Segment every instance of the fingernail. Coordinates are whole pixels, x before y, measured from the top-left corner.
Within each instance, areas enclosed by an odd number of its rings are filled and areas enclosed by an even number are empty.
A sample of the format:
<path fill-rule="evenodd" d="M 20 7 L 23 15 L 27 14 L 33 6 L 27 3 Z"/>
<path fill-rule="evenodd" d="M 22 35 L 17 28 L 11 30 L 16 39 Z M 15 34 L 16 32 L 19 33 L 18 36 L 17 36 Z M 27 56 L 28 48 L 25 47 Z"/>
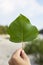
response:
<path fill-rule="evenodd" d="M 24 50 L 22 50 L 22 53 L 24 53 Z"/>

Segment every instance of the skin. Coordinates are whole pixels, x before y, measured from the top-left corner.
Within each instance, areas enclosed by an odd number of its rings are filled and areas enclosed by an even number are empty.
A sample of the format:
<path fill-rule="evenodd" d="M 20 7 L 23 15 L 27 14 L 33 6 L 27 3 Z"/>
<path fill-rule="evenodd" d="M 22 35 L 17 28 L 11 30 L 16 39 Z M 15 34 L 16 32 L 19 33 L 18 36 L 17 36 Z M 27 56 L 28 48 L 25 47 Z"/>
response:
<path fill-rule="evenodd" d="M 25 50 L 19 49 L 14 53 L 13 54 L 10 60 L 9 61 L 9 65 L 30 65 L 30 61 L 28 57 L 24 51 Z"/>

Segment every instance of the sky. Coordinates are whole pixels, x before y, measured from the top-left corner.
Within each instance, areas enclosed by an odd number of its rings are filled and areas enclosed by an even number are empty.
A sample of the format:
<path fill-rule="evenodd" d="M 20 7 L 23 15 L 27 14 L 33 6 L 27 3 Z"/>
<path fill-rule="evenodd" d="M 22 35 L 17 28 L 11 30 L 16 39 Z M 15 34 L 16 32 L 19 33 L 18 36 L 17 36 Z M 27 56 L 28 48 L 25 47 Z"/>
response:
<path fill-rule="evenodd" d="M 38 29 L 42 29 L 43 27 L 43 0 L 0 0 L 0 25 L 10 25 L 11 22 L 16 19 L 16 17 L 20 14 L 22 14 L 29 18 L 30 22 L 34 25 L 37 26 Z"/>

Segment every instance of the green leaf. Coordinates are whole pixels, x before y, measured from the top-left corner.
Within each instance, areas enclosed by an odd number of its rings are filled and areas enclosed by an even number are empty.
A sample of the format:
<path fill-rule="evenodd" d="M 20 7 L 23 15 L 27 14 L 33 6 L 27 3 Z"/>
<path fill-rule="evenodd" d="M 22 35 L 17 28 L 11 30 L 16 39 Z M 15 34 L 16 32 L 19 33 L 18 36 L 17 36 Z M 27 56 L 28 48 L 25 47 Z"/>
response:
<path fill-rule="evenodd" d="M 9 26 L 8 31 L 9 36 L 10 34 L 10 40 L 13 42 L 27 42 L 32 40 L 36 38 L 38 34 L 38 31 L 36 27 L 31 24 L 29 19 L 23 15 L 21 13 Z"/>

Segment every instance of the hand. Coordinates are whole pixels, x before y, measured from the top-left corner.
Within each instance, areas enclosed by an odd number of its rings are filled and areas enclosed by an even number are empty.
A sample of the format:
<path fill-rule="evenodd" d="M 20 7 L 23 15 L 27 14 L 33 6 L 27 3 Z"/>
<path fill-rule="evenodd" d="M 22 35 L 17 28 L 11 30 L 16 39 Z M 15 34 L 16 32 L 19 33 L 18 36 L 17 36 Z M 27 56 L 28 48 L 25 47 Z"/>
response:
<path fill-rule="evenodd" d="M 13 54 L 9 62 L 9 65 L 30 65 L 30 61 L 28 57 L 24 51 L 25 50 L 20 49 L 18 50 L 14 53 Z"/>

